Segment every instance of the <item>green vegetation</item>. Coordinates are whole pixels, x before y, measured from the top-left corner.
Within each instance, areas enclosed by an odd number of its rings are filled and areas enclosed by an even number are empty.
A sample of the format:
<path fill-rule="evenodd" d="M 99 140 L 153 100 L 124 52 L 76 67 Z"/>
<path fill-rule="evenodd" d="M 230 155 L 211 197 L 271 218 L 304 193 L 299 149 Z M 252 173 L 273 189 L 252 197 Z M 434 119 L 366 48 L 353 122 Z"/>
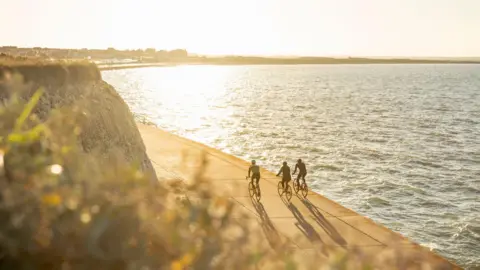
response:
<path fill-rule="evenodd" d="M 403 269 L 414 264 L 418 266 L 410 269 L 421 269 L 421 260 L 398 256 L 382 256 L 372 262 L 356 250 L 344 250 L 327 260 L 319 260 L 315 254 L 308 260 L 288 248 L 289 242 L 269 233 L 264 224 L 253 223 L 226 198 L 215 194 L 202 172 L 209 165 L 205 162 L 192 183 L 172 181 L 160 182 L 152 181 L 152 169 L 130 111 L 113 89 L 97 77 L 97 72 L 86 70 L 82 79 L 74 74 L 75 84 L 69 83 L 73 66 L 80 65 L 81 69 L 96 68 L 87 64 L 57 63 L 54 69 L 39 63 L 38 72 L 44 72 L 41 78 L 32 66 L 22 69 L 18 65 L 0 66 L 0 90 L 3 102 L 0 106 L 0 248 L 0 269 L 254 269 L 258 267 L 270 269 L 318 269 L 322 264 L 327 269 L 386 269 Z M 30 78 L 25 85 L 19 75 L 9 71 L 18 71 Z M 63 84 L 53 82 L 57 76 L 66 79 Z M 38 81 L 46 84 L 40 88 Z"/>
<path fill-rule="evenodd" d="M 57 62 L 47 62 L 39 59 L 23 58 L 20 60 L 17 58 L 0 58 L 0 78 L 11 75 L 16 73 L 21 74 L 26 82 L 34 82 L 37 84 L 49 84 L 62 85 L 68 83 L 73 83 L 89 81 L 96 81 L 101 80 L 101 76 L 100 72 L 95 65 L 89 62 L 67 61 Z"/>
<path fill-rule="evenodd" d="M 95 154 L 98 158 L 107 162 L 112 159 L 121 159 L 126 162 L 139 164 L 140 168 L 152 179 L 156 178 L 152 165 L 146 154 L 144 145 L 131 112 L 126 104 L 113 87 L 101 80 L 101 75 L 96 65 L 86 62 L 59 62 L 47 63 L 31 60 L 11 63 L 0 62 L 0 77 L 5 81 L 0 87 L 0 98 L 4 100 L 10 98 L 15 98 L 19 100 L 26 100 L 33 96 L 37 89 L 43 86 L 45 90 L 33 113 L 42 121 L 46 121 L 53 110 L 60 110 L 63 114 L 76 113 L 77 123 L 83 131 L 78 137 L 78 144 L 80 149 L 85 152 Z M 24 84 L 13 74 L 21 74 L 24 79 Z"/>

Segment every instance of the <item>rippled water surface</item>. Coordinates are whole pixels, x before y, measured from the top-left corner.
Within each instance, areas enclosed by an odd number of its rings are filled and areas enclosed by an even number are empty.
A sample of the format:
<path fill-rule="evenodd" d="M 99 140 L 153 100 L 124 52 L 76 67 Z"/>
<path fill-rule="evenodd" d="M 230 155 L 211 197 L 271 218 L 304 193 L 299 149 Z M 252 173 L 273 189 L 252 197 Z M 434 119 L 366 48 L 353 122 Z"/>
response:
<path fill-rule="evenodd" d="M 303 158 L 307 164 L 309 185 L 316 191 L 345 205 L 430 248 L 463 266 L 472 269 L 480 266 L 480 65 L 325 65 L 321 66 L 186 66 L 107 71 L 103 72 L 104 79 L 116 87 L 138 118 L 145 118 L 166 130 L 196 140 L 247 160 L 255 159 L 268 169 L 277 170 L 283 160 L 287 160 L 292 166 L 297 158 Z"/>

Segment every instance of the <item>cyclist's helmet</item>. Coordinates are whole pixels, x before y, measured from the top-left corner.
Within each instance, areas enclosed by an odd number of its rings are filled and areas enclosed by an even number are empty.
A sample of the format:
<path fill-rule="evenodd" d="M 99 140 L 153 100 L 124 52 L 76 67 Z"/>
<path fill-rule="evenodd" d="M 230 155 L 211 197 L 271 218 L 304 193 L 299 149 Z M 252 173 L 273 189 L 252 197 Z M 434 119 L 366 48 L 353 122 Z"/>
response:
<path fill-rule="evenodd" d="M 254 165 L 257 163 L 255 162 L 257 161 L 253 160 L 250 162 Z"/>

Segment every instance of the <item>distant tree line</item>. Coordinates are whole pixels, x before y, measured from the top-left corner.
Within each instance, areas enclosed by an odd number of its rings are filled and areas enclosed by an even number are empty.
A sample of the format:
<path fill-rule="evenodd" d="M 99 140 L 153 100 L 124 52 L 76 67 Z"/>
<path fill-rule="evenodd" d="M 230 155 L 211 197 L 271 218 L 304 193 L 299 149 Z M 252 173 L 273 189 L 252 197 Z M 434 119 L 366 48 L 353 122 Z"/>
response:
<path fill-rule="evenodd" d="M 51 58 L 56 59 L 69 59 L 73 58 L 92 59 L 131 59 L 148 62 L 167 61 L 178 61 L 188 57 L 188 51 L 184 49 L 164 50 L 157 50 L 154 48 L 127 50 L 118 50 L 112 47 L 106 49 L 62 49 L 37 47 L 29 48 L 21 48 L 14 46 L 4 46 L 0 48 L 0 52 L 3 56 L 10 55 L 14 57 L 31 57 L 45 59 Z"/>

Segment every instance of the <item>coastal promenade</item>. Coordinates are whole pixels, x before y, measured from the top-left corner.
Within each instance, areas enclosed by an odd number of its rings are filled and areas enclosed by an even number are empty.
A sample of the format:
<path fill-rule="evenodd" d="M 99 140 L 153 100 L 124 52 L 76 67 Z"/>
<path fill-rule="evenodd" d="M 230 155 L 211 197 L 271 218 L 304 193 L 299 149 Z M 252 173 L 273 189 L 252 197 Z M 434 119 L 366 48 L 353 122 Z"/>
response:
<path fill-rule="evenodd" d="M 161 67 L 174 66 L 174 64 L 166 63 L 133 63 L 131 64 L 99 64 L 97 65 L 99 70 L 102 71 L 114 70 L 125 69 L 141 68 L 154 67 Z"/>
<path fill-rule="evenodd" d="M 419 267 L 407 267 L 399 269 L 461 269 L 443 258 L 381 225 L 310 190 L 306 200 L 293 195 L 291 201 L 282 200 L 277 191 L 278 176 L 266 170 L 261 171 L 262 178 L 260 184 L 262 194 L 260 203 L 256 203 L 250 197 L 248 191 L 248 183 L 245 178 L 250 163 L 220 151 L 150 126 L 137 124 L 151 160 L 156 171 L 159 181 L 173 179 L 188 181 L 194 177 L 194 172 L 202 165 L 199 161 L 204 154 L 208 163 L 204 173 L 212 182 L 213 187 L 221 195 L 227 196 L 237 204 L 237 209 L 243 212 L 263 230 L 266 242 L 273 246 L 278 238 L 285 239 L 291 244 L 291 248 L 296 249 L 304 261 L 311 260 L 318 262 L 329 260 L 339 251 L 348 251 L 361 253 L 362 260 L 383 261 L 383 265 L 397 264 L 402 265 L 412 264 Z M 429 268 L 421 268 L 421 264 L 428 264 Z"/>

